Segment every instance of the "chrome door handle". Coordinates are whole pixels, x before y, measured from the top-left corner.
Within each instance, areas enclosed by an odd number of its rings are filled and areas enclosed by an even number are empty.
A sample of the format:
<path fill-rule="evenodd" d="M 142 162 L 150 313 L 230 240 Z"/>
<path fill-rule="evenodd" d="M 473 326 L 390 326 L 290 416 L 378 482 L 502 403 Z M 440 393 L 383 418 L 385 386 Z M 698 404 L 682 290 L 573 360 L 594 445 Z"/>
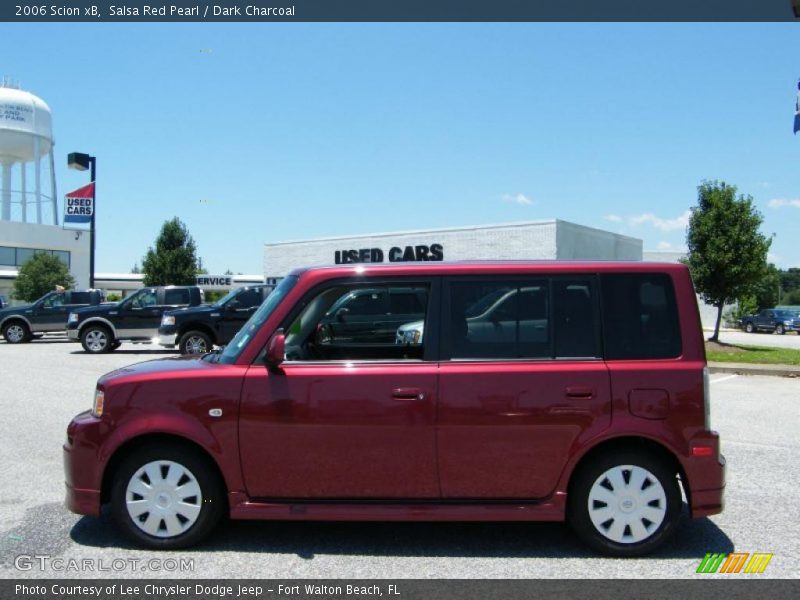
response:
<path fill-rule="evenodd" d="M 401 400 L 422 401 L 426 399 L 426 395 L 425 391 L 417 388 L 397 388 L 392 391 L 392 396 L 394 399 Z"/>

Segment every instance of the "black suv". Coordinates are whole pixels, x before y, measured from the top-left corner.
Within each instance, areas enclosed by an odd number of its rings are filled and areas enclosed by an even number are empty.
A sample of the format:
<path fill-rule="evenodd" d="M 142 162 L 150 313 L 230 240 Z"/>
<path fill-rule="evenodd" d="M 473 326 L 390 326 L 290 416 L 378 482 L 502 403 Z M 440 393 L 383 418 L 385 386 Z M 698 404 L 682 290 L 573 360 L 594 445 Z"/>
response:
<path fill-rule="evenodd" d="M 765 309 L 754 315 L 747 315 L 741 319 L 742 328 L 749 333 L 754 333 L 760 331 L 765 331 L 774 332 L 782 335 L 789 331 L 796 331 L 800 332 L 800 319 L 793 311 L 781 309 Z"/>
<path fill-rule="evenodd" d="M 123 340 L 140 341 L 151 341 L 156 337 L 163 313 L 170 310 L 188 306 L 197 306 L 203 302 L 203 292 L 196 286 L 143 287 L 120 302 L 116 303 L 78 309 L 70 313 L 67 322 L 67 334 L 70 339 L 80 341 L 85 351 L 92 353 L 102 353 L 111 351 L 117 348 Z"/>
<path fill-rule="evenodd" d="M 102 304 L 106 296 L 102 290 L 93 290 L 79 291 L 67 290 L 49 292 L 31 304 L 21 305 L 0 310 L 0 331 L 7 342 L 13 344 L 27 342 L 34 338 L 38 334 L 49 332 L 58 332 L 63 333 L 68 314 L 74 309 Z"/>
<path fill-rule="evenodd" d="M 213 345 L 226 345 L 273 289 L 273 285 L 252 285 L 233 290 L 214 304 L 182 309 L 164 313 L 159 330 L 159 343 L 163 346 L 172 348 L 177 344 L 182 354 L 202 354 L 210 351 Z"/>

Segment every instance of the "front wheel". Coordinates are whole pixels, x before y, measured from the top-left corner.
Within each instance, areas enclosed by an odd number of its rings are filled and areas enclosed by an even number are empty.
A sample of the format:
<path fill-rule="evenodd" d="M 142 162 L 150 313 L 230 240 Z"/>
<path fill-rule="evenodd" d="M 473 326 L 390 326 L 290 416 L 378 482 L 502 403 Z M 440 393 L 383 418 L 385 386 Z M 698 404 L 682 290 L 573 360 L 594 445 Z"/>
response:
<path fill-rule="evenodd" d="M 180 338 L 179 345 L 179 349 L 181 354 L 195 355 L 204 354 L 211 351 L 213 344 L 209 336 L 201 331 L 189 331 Z"/>
<path fill-rule="evenodd" d="M 783 324 L 778 324 L 775 329 L 776 333 L 780 335 L 784 335 L 786 332 Z"/>
<path fill-rule="evenodd" d="M 83 330 L 80 337 L 82 346 L 86 352 L 95 354 L 104 353 L 114 350 L 117 346 L 115 346 L 116 341 L 107 327 L 100 325 L 88 325 Z"/>
<path fill-rule="evenodd" d="M 223 515 L 225 503 L 224 488 L 211 461 L 198 452 L 179 445 L 163 444 L 158 446 L 148 446 L 130 455 L 121 465 L 114 478 L 111 503 L 113 516 L 128 536 L 143 546 L 159 549 L 181 548 L 197 543 L 211 531 Z"/>
<path fill-rule="evenodd" d="M 24 322 L 14 321 L 3 327 L 3 336 L 7 343 L 12 344 L 17 344 L 29 341 L 31 338 L 31 332 L 27 325 Z"/>
<path fill-rule="evenodd" d="M 660 546 L 673 534 L 680 516 L 682 498 L 675 471 L 653 456 L 631 451 L 624 451 L 597 458 L 578 471 L 570 488 L 568 518 L 573 529 L 587 545 L 605 554 L 622 557 L 640 556 L 651 552 Z"/>
<path fill-rule="evenodd" d="M 754 331 L 754 327 L 752 323 L 751 322 L 747 322 L 745 326 L 745 331 L 748 333 L 753 333 Z"/>

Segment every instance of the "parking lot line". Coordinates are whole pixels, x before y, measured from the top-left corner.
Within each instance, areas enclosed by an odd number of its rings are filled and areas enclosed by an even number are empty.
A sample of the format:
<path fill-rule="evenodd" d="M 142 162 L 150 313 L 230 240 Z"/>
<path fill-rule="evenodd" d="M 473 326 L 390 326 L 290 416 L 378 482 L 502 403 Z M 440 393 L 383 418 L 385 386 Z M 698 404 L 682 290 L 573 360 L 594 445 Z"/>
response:
<path fill-rule="evenodd" d="M 738 374 L 734 374 L 726 376 L 720 378 L 711 380 L 711 383 L 717 383 L 738 377 Z"/>

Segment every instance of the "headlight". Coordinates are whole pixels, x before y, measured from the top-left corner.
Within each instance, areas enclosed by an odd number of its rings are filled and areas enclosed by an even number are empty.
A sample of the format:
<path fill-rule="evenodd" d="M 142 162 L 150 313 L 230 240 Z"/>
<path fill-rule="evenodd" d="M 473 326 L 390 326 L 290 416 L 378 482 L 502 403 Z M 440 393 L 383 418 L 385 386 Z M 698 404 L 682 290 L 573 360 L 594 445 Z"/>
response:
<path fill-rule="evenodd" d="M 166 315 L 166 314 L 162 316 L 161 326 L 165 326 L 174 325 L 175 323 L 175 317 L 172 315 Z"/>
<path fill-rule="evenodd" d="M 78 321 L 79 317 L 77 313 L 71 312 L 68 317 L 68 323 L 73 323 Z"/>
<path fill-rule="evenodd" d="M 92 415 L 96 417 L 101 417 L 103 413 L 104 405 L 104 391 L 96 388 L 95 392 L 93 406 L 92 411 Z"/>
<path fill-rule="evenodd" d="M 792 325 L 792 321 L 790 320 L 788 320 L 783 322 L 785 326 L 790 326 Z"/>

